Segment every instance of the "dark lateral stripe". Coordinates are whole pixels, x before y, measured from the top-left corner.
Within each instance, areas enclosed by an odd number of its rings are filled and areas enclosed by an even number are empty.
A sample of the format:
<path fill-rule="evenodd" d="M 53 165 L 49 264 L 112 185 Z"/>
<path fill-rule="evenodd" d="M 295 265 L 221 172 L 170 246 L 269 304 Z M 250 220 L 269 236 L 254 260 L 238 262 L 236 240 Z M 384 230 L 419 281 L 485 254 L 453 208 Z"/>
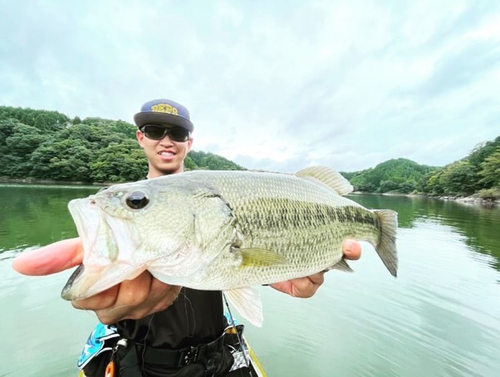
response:
<path fill-rule="evenodd" d="M 334 207 L 323 204 L 311 203 L 281 199 L 259 199 L 251 202 L 244 206 L 236 208 L 235 212 L 240 222 L 240 226 L 252 228 L 264 228 L 269 230 L 295 227 L 299 228 L 329 225 L 333 225 L 333 223 L 359 223 L 371 225 L 378 227 L 378 221 L 376 216 L 371 212 L 362 208 L 353 206 L 339 207 Z M 244 213 L 244 217 L 239 215 Z"/>

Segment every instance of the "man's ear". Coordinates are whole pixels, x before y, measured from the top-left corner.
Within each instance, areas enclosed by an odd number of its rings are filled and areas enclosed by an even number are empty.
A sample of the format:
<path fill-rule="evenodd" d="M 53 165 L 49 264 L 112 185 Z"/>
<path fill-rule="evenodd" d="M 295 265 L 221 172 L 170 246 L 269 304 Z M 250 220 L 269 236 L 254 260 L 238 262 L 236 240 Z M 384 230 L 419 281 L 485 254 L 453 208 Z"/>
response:
<path fill-rule="evenodd" d="M 139 144 L 141 148 L 144 148 L 143 143 L 144 138 L 144 134 L 139 130 L 137 130 L 136 133 L 136 137 Z"/>
<path fill-rule="evenodd" d="M 187 142 L 188 143 L 187 148 L 188 153 L 191 150 L 193 142 L 193 139 L 194 138 L 190 137 Z"/>

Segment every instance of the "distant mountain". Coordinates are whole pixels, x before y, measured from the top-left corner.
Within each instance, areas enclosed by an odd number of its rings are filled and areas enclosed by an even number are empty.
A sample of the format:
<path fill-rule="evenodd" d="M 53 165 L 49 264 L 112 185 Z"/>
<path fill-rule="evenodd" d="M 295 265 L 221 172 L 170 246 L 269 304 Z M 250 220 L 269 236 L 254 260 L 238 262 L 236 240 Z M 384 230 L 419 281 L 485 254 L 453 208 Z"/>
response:
<path fill-rule="evenodd" d="M 474 195 L 487 200 L 500 200 L 500 136 L 492 141 L 485 142 L 475 147 L 468 156 L 442 167 L 435 167 L 419 164 L 413 161 L 401 158 L 389 160 L 380 164 L 373 168 L 355 172 L 342 173 L 351 183 L 357 191 L 376 193 L 394 192 L 407 193 L 416 192 L 434 196 L 445 196 L 460 197 Z"/>
<path fill-rule="evenodd" d="M 193 150 L 189 152 L 188 156 L 185 161 L 186 170 L 195 170 L 199 169 L 216 170 L 246 170 L 243 167 L 223 157 L 209 152 L 197 151 Z"/>
<path fill-rule="evenodd" d="M 377 192 L 382 193 L 392 191 L 397 191 L 403 193 L 409 193 L 417 189 L 419 183 L 425 175 L 439 168 L 425 165 L 421 165 L 408 159 L 401 158 L 397 159 L 392 159 L 379 164 L 375 168 L 371 168 L 361 171 L 341 174 L 348 179 L 357 191 L 368 192 Z"/>

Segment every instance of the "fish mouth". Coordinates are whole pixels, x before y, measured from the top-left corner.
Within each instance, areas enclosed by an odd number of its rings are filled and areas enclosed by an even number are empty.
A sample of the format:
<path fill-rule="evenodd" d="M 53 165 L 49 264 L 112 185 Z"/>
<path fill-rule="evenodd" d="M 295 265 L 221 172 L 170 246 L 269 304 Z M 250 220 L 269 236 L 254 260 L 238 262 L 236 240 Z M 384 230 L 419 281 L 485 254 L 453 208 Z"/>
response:
<path fill-rule="evenodd" d="M 77 268 L 72 274 L 66 283 L 62 290 L 61 295 L 62 298 L 69 301 L 83 299 L 91 296 L 95 293 L 93 288 L 98 278 L 96 275 L 85 271 L 85 266 L 82 264 L 77 267 Z"/>
<path fill-rule="evenodd" d="M 87 298 L 106 289 L 94 289 L 99 276 L 85 269 L 85 265 L 81 264 L 77 268 L 72 274 L 66 283 L 61 292 L 61 297 L 66 300 L 70 301 L 73 300 L 77 300 Z"/>
<path fill-rule="evenodd" d="M 73 299 L 72 296 L 71 289 L 75 281 L 78 281 L 79 275 L 80 277 L 83 273 L 85 268 L 83 264 L 82 264 L 78 266 L 78 267 L 72 274 L 66 283 L 61 293 L 62 298 L 69 300 Z"/>
<path fill-rule="evenodd" d="M 129 280 L 135 278 L 145 270 L 145 267 L 137 267 L 122 263 L 112 263 L 107 266 L 89 269 L 86 269 L 84 265 L 79 265 L 70 277 L 63 288 L 61 294 L 62 298 L 69 301 L 85 299 L 100 293 L 120 283 L 125 280 Z"/>
<path fill-rule="evenodd" d="M 84 253 L 84 258 L 83 262 L 85 263 L 85 258 L 88 254 L 88 250 L 90 250 L 95 242 L 98 233 L 99 213 L 94 197 L 90 197 L 89 199 L 79 199 L 71 200 L 68 205 L 69 210 L 77 229 L 77 232 L 82 242 Z M 69 279 L 73 278 L 73 276 Z"/>
<path fill-rule="evenodd" d="M 74 221 L 83 246 L 83 262 L 71 275 L 61 292 L 62 298 L 68 300 L 79 300 L 95 295 L 120 283 L 124 280 L 133 279 L 147 268 L 143 265 L 134 264 L 133 254 L 140 246 L 141 240 L 134 225 L 129 221 L 108 215 L 97 203 L 94 197 L 86 199 L 78 199 L 70 201 L 68 207 Z"/>

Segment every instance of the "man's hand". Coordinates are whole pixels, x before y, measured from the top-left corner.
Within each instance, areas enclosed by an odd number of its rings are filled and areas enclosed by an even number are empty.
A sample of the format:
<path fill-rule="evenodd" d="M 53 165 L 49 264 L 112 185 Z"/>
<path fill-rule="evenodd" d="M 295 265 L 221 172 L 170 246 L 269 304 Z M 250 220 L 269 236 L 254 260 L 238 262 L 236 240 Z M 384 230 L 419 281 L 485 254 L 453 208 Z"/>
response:
<path fill-rule="evenodd" d="M 313 296 L 324 281 L 324 272 L 321 272 L 307 277 L 294 279 L 283 282 L 272 284 L 270 286 L 279 291 L 290 295 L 294 297 L 304 298 L 308 298 Z M 360 259 L 361 253 L 361 247 L 359 243 L 353 240 L 346 240 L 343 244 L 344 259 L 355 260 Z"/>
<path fill-rule="evenodd" d="M 101 323 L 110 324 L 125 319 L 139 319 L 151 314 L 165 309 L 173 303 L 179 294 L 181 287 L 166 284 L 154 278 L 149 272 L 145 271 L 133 280 L 128 280 L 96 295 L 82 300 L 71 301 L 75 308 L 95 311 Z M 52 274 L 74 267 L 82 263 L 83 251 L 80 239 L 76 238 L 57 242 L 33 251 L 21 254 L 13 262 L 14 269 L 23 274 L 36 276 Z M 308 277 L 295 279 L 270 285 L 275 289 L 293 296 L 305 298 L 312 297 L 324 280 L 322 272 Z M 343 246 L 343 252 L 346 259 L 354 260 L 359 259 L 361 252 L 360 244 L 348 239 Z"/>
<path fill-rule="evenodd" d="M 86 299 L 73 301 L 72 304 L 75 308 L 95 311 L 101 323 L 110 324 L 125 319 L 138 319 L 165 309 L 173 303 L 177 297 L 181 288 L 177 286 L 167 285 L 152 277 L 150 273 L 146 271 L 134 279 L 125 281 L 107 290 Z M 83 251 L 80 239 L 76 238 L 57 242 L 33 251 L 21 254 L 13 261 L 13 268 L 22 274 L 36 276 L 52 274 L 74 267 L 82 263 Z"/>

